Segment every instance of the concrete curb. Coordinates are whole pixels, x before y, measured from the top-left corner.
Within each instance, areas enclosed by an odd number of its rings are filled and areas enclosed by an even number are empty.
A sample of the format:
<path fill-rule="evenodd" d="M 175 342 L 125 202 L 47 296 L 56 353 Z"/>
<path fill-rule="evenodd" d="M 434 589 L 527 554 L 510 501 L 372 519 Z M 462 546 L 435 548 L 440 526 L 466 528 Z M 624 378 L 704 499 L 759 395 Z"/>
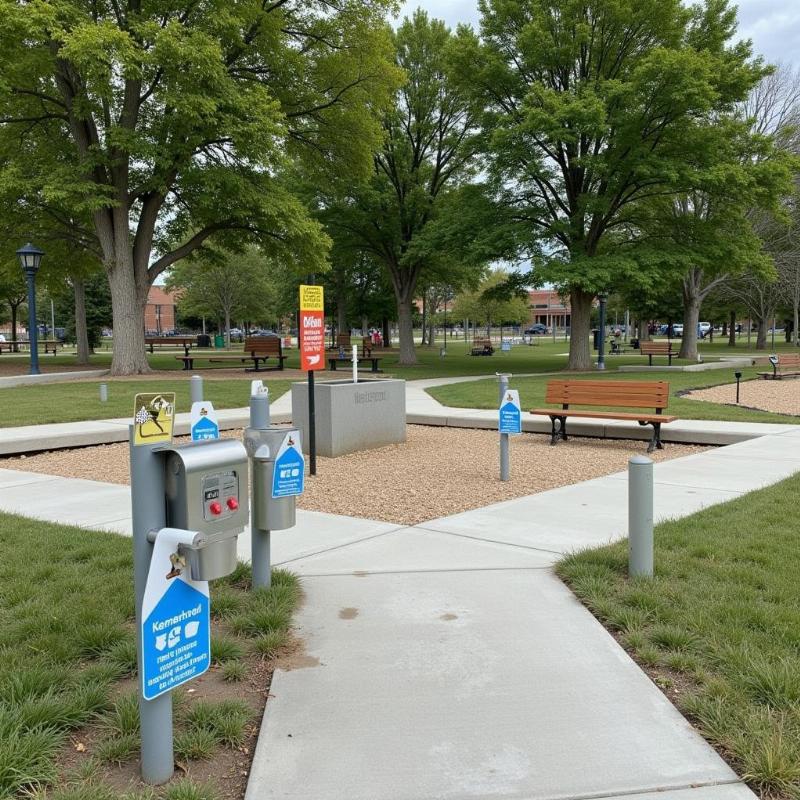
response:
<path fill-rule="evenodd" d="M 11 388 L 17 386 L 65 382 L 81 378 L 96 378 L 103 377 L 109 374 L 109 370 L 104 369 L 102 370 L 94 370 L 78 371 L 62 373 L 43 373 L 39 375 L 25 375 L 0 377 L 0 388 Z"/>

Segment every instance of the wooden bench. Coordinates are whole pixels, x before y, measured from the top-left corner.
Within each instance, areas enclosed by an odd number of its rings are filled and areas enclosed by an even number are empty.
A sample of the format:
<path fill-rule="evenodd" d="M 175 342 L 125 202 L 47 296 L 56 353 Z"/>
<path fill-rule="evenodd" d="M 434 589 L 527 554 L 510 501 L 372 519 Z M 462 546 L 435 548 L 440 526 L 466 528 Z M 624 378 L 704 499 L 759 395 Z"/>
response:
<path fill-rule="evenodd" d="M 764 379 L 780 380 L 784 377 L 796 377 L 800 376 L 800 353 L 788 353 L 770 359 L 773 368 L 772 372 L 763 372 L 757 373 Z"/>
<path fill-rule="evenodd" d="M 491 340 L 488 338 L 474 338 L 472 344 L 471 355 L 476 356 L 491 356 L 495 352 Z"/>
<path fill-rule="evenodd" d="M 547 382 L 545 402 L 561 404 L 561 409 L 544 408 L 531 410 L 531 414 L 549 415 L 552 424 L 551 445 L 555 445 L 560 439 L 567 441 L 566 426 L 566 417 L 579 417 L 597 419 L 615 419 L 627 421 L 636 421 L 641 425 L 653 425 L 653 433 L 647 452 L 663 448 L 660 436 L 662 424 L 675 421 L 678 417 L 665 415 L 661 412 L 667 408 L 669 400 L 669 383 L 664 381 L 646 382 L 598 380 L 555 380 Z M 655 413 L 608 411 L 570 410 L 570 405 L 630 408 L 653 408 Z"/>
<path fill-rule="evenodd" d="M 336 345 L 328 350 L 338 351 L 340 360 L 345 355 L 351 361 L 352 347 L 356 342 L 353 341 L 353 337 L 349 334 L 337 334 Z M 382 346 L 373 344 L 369 336 L 363 336 L 360 342 L 360 355 L 369 357 L 374 349 L 382 349 Z"/>
<path fill-rule="evenodd" d="M 45 354 L 51 353 L 57 355 L 57 349 L 60 345 L 63 349 L 64 344 L 63 341 L 37 338 L 37 344 L 39 349 L 44 351 Z M 16 342 L 4 342 L 0 343 L 0 353 L 3 346 L 10 352 L 20 352 L 20 348 L 26 348 L 30 349 L 30 340 L 19 340 Z M 16 349 L 13 348 L 16 344 Z"/>
<path fill-rule="evenodd" d="M 371 362 L 371 372 L 376 373 L 381 372 L 379 366 L 382 356 L 377 356 L 370 353 L 357 356 L 358 363 L 367 362 Z M 328 356 L 329 369 L 336 372 L 338 363 L 347 364 L 352 364 L 352 354 L 344 356 Z"/>
<path fill-rule="evenodd" d="M 145 336 L 145 343 L 151 354 L 154 353 L 154 348 L 156 345 L 173 346 L 183 346 L 185 356 L 189 356 L 189 351 L 196 341 L 196 337 L 192 336 L 163 336 L 149 337 Z"/>
<path fill-rule="evenodd" d="M 659 356 L 666 356 L 668 359 L 668 365 L 671 365 L 672 358 L 678 354 L 673 350 L 671 341 L 642 341 L 639 348 L 642 355 L 647 355 L 649 360 L 649 365 L 652 366 L 652 359 L 654 355 Z"/>
<path fill-rule="evenodd" d="M 211 363 L 236 362 L 240 363 L 253 362 L 253 367 L 245 370 L 258 372 L 262 370 L 260 365 L 272 359 L 277 361 L 276 365 L 267 369 L 274 370 L 283 370 L 287 356 L 283 355 L 281 338 L 276 336 L 255 336 L 245 338 L 243 353 L 237 355 L 221 356 L 187 354 L 183 356 L 175 356 L 176 359 L 182 361 L 184 365 L 183 370 L 190 370 L 194 368 L 194 361 L 198 359 L 206 359 Z"/>

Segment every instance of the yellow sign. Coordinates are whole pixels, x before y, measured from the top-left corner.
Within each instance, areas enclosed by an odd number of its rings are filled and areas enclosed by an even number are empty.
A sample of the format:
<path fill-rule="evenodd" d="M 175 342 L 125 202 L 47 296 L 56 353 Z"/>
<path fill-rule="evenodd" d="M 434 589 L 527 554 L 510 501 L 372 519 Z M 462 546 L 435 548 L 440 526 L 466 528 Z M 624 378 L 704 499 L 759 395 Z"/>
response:
<path fill-rule="evenodd" d="M 315 285 L 300 285 L 300 311 L 324 311 L 323 287 Z"/>
<path fill-rule="evenodd" d="M 175 412 L 175 393 L 148 393 L 136 395 L 134 406 L 134 446 L 166 442 L 171 442 L 172 438 Z"/>

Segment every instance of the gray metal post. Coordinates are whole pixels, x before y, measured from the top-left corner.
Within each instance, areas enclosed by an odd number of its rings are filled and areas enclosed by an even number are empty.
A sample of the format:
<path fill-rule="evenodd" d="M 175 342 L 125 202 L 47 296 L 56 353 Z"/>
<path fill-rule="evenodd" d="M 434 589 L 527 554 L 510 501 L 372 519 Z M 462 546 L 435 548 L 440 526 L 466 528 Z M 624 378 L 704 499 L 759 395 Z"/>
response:
<path fill-rule="evenodd" d="M 99 386 L 99 398 L 101 402 L 107 402 L 108 398 L 108 385 L 105 383 L 101 383 Z"/>
<path fill-rule="evenodd" d="M 251 517 L 251 549 L 252 583 L 253 587 L 269 588 L 271 584 L 271 572 L 270 531 L 256 527 L 254 521 L 255 513 Z M 267 429 L 270 424 L 270 412 L 268 395 L 264 394 L 250 396 L 250 427 L 257 429 Z M 257 507 L 256 496 L 258 492 L 267 491 L 268 487 L 258 485 L 254 478 L 251 482 L 251 499 L 250 504 L 251 510 Z M 251 469 L 251 475 L 255 476 L 255 469 Z"/>
<path fill-rule="evenodd" d="M 190 400 L 192 404 L 203 401 L 203 378 L 199 375 L 193 375 L 190 379 Z"/>
<path fill-rule="evenodd" d="M 654 484 L 653 473 L 653 461 L 645 456 L 637 455 L 629 460 L 628 502 L 629 510 L 629 577 L 643 576 L 652 577 L 654 568 L 653 505 Z"/>
<path fill-rule="evenodd" d="M 148 532 L 166 527 L 164 470 L 162 458 L 156 451 L 160 445 L 146 445 L 134 446 L 134 427 L 129 426 L 135 601 L 138 674 L 142 676 L 142 663 L 141 616 L 143 599 L 153 548 L 148 539 Z M 172 697 L 170 691 L 153 700 L 144 700 L 139 686 L 139 702 L 141 725 L 141 775 L 145 782 L 156 785 L 164 783 L 172 777 L 174 768 Z"/>
<path fill-rule="evenodd" d="M 508 481 L 510 477 L 509 446 L 509 434 L 500 433 L 500 481 Z M 498 374 L 499 382 L 499 395 L 498 408 L 502 406 L 505 394 L 508 389 L 510 374 Z"/>

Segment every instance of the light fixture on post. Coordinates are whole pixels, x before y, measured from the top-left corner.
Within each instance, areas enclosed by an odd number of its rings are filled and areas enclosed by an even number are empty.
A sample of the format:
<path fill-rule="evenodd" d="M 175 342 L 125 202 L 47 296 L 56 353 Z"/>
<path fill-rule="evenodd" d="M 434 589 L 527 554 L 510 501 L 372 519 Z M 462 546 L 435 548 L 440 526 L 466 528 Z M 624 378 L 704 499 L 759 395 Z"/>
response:
<path fill-rule="evenodd" d="M 607 293 L 603 291 L 597 294 L 599 305 L 599 320 L 598 343 L 598 355 L 597 370 L 605 370 L 605 337 L 606 311 Z"/>
<path fill-rule="evenodd" d="M 35 297 L 35 279 L 44 253 L 29 243 L 15 252 L 17 256 L 21 267 L 26 276 L 28 293 L 28 331 L 30 347 L 30 375 L 40 374 L 38 359 L 38 328 L 36 316 Z"/>

